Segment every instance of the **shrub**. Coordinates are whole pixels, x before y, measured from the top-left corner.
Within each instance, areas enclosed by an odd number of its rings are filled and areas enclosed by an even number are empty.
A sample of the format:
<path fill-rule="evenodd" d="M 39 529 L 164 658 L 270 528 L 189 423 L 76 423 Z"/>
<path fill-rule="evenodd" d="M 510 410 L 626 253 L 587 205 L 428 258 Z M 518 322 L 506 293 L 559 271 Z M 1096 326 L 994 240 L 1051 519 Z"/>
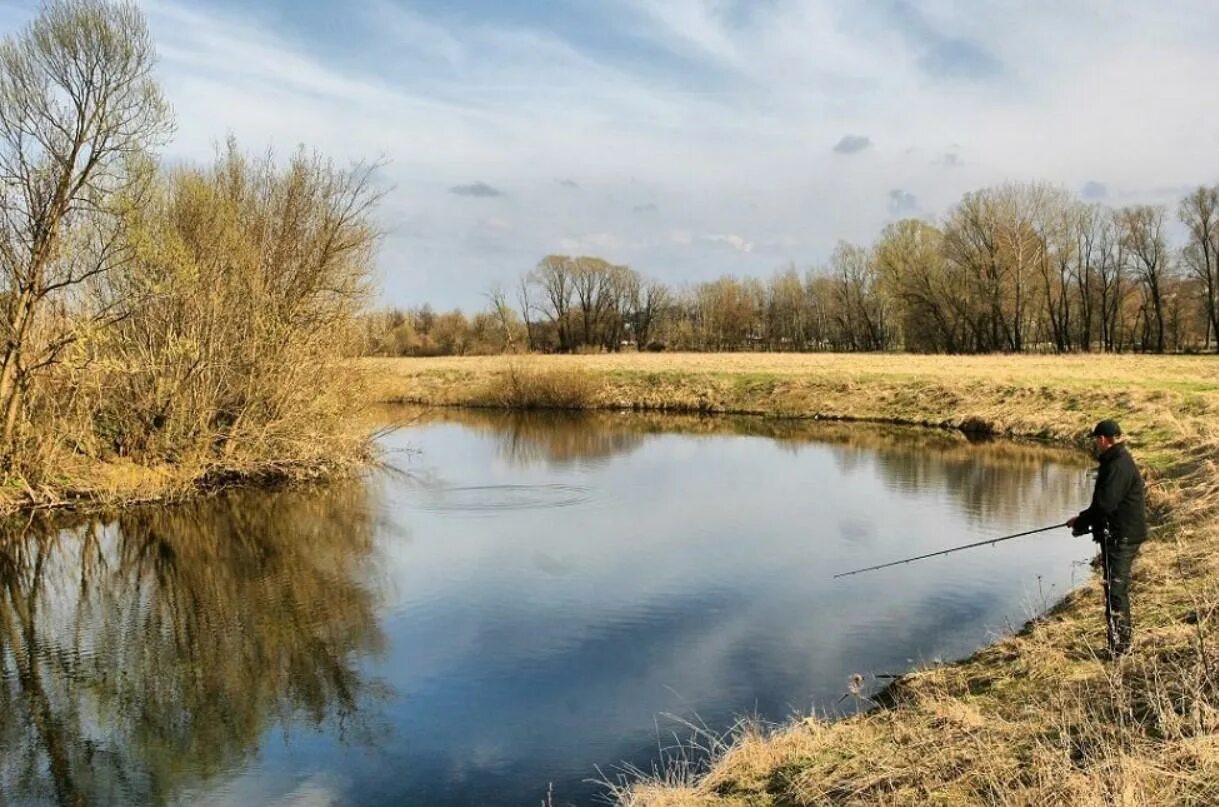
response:
<path fill-rule="evenodd" d="M 517 409 L 576 409 L 587 408 L 593 405 L 598 386 L 593 376 L 580 368 L 544 369 L 528 368 L 512 362 L 474 400 L 480 405 Z"/>
<path fill-rule="evenodd" d="M 341 360 L 355 352 L 356 317 L 366 297 L 377 235 L 367 218 L 376 196 L 369 186 L 370 167 L 341 171 L 315 156 L 298 153 L 281 169 L 270 155 L 251 161 L 231 142 L 210 169 L 184 168 L 160 174 L 148 200 L 130 212 L 126 234 L 133 257 L 125 271 L 112 275 L 88 304 L 106 306 L 108 300 L 137 300 L 120 320 L 92 334 L 56 381 L 71 396 L 45 396 L 59 423 L 43 435 L 66 435 L 76 450 L 95 457 L 122 455 L 146 465 L 169 463 L 192 468 L 200 475 L 258 472 L 339 461 L 364 448 L 364 439 L 343 423 L 357 401 Z"/>

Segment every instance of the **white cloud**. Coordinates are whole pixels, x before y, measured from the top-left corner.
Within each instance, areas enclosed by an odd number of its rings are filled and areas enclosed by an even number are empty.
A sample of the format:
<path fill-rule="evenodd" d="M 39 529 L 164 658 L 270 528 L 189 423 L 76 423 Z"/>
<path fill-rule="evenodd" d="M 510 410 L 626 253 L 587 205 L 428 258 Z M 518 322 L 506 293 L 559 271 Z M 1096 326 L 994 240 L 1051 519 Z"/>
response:
<path fill-rule="evenodd" d="M 582 254 L 621 250 L 624 246 L 624 242 L 619 236 L 606 232 L 599 232 L 576 236 L 570 236 L 559 239 L 558 244 L 559 250 L 566 253 Z"/>
<path fill-rule="evenodd" d="M 496 216 L 491 216 L 480 221 L 480 225 L 486 229 L 501 232 L 507 232 L 513 229 L 510 221 L 504 218 Z"/>
<path fill-rule="evenodd" d="M 704 236 L 702 240 L 712 244 L 723 246 L 739 252 L 746 253 L 752 252 L 754 247 L 753 243 L 739 235 L 733 234 L 713 234 Z"/>

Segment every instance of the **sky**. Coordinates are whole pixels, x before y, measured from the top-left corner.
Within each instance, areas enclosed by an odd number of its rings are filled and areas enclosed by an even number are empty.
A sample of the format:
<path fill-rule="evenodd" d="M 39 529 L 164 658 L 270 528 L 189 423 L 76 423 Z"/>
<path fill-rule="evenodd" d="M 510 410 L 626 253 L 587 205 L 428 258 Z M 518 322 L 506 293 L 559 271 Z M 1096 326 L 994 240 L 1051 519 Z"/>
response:
<path fill-rule="evenodd" d="M 675 285 L 728 275 L 765 277 L 793 263 L 800 270 L 824 264 L 839 239 L 867 243 L 890 221 L 909 216 L 939 219 L 967 191 L 1010 180 L 1054 182 L 1091 201 L 1174 204 L 1190 187 L 1219 180 L 1219 6 L 1211 0 L 1144 2 L 1105 0 L 910 2 L 903 0 L 397 0 L 265 0 L 261 3 L 140 0 L 159 50 L 158 76 L 175 111 L 178 129 L 165 157 L 206 162 L 229 133 L 250 150 L 288 154 L 302 144 L 342 163 L 384 159 L 377 181 L 387 190 L 377 220 L 386 233 L 377 262 L 382 304 L 478 310 L 495 283 L 510 288 L 547 253 L 597 255 Z M 36 13 L 37 3 L 0 3 L 0 33 L 17 31 Z"/>

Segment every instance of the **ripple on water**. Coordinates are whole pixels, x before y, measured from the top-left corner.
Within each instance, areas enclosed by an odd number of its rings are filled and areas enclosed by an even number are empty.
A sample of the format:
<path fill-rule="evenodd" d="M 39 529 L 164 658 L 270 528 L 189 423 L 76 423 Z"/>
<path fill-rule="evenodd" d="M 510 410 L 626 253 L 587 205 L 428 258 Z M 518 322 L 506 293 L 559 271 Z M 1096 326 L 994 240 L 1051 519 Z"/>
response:
<path fill-rule="evenodd" d="M 557 484 L 515 484 L 435 487 L 425 489 L 425 496 L 415 504 L 419 509 L 429 512 L 459 515 L 484 515 L 514 511 L 555 509 L 576 506 L 586 503 L 591 499 L 590 489 L 581 486 Z"/>

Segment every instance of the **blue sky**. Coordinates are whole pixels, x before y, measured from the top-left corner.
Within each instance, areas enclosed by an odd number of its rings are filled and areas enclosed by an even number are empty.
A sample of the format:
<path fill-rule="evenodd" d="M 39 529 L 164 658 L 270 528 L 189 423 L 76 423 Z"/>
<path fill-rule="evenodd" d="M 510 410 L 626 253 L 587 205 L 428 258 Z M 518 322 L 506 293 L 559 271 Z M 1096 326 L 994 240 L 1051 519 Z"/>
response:
<path fill-rule="evenodd" d="M 250 148 L 312 146 L 342 161 L 385 157 L 384 184 L 392 187 L 379 214 L 388 233 L 379 261 L 385 303 L 480 308 L 492 283 L 509 285 L 549 252 L 597 254 L 670 282 L 694 282 L 727 273 L 766 276 L 793 261 L 801 269 L 824 262 L 839 238 L 867 242 L 895 216 L 938 217 L 966 191 L 1003 180 L 1047 180 L 1107 203 L 1173 202 L 1192 184 L 1219 180 L 1219 5 L 1199 0 L 1158 3 L 1067 0 L 1051 3 L 875 0 L 646 0 L 422 1 L 211 3 L 143 1 L 160 54 L 159 74 L 179 120 L 169 158 L 205 159 L 229 132 Z M 0 29 L 14 31 L 36 12 L 34 3 L 0 4 Z"/>

